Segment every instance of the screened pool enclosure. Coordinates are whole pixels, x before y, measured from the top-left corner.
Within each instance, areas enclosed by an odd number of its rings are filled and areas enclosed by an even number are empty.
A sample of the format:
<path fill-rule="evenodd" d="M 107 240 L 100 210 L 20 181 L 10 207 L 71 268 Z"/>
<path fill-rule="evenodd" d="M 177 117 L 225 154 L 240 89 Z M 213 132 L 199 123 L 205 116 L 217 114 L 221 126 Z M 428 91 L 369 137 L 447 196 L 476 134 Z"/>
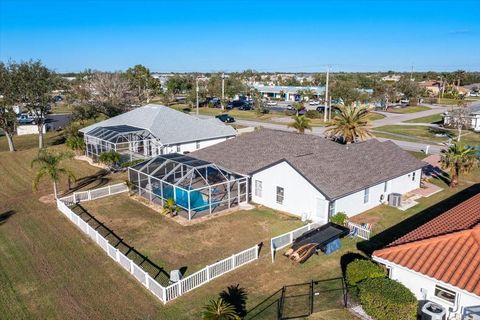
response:
<path fill-rule="evenodd" d="M 189 220 L 234 207 L 248 201 L 248 176 L 240 175 L 219 167 L 213 163 L 201 160 L 185 155 L 175 153 L 155 157 L 129 168 L 128 172 L 129 180 L 138 194 L 153 203 L 163 206 L 165 200 L 171 198 L 182 210 L 179 214 Z"/>
<path fill-rule="evenodd" d="M 126 161 L 154 156 L 162 152 L 162 145 L 148 130 L 127 125 L 117 125 L 115 126 L 98 127 L 84 134 L 84 138 L 86 149 L 86 155 L 94 159 L 96 159 L 101 153 L 113 150 L 117 152 L 122 156 L 122 160 Z"/>

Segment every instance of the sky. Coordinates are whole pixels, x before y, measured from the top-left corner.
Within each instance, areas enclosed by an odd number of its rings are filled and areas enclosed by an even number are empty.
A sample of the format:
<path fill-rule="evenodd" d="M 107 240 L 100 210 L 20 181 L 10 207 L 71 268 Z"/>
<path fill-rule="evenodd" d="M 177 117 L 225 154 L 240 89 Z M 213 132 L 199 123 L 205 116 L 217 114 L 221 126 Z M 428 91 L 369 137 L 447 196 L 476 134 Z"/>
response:
<path fill-rule="evenodd" d="M 0 0 L 0 61 L 40 60 L 49 67 L 59 72 L 76 72 L 88 69 L 107 71 L 124 70 L 136 64 L 142 64 L 157 72 L 202 72 L 256 70 L 261 72 L 274 71 L 297 72 L 323 72 L 329 64 L 333 71 L 410 71 L 412 67 L 417 71 L 450 71 L 457 70 L 480 71 L 480 1 L 441 1 L 402 0 L 392 1 L 264 0 L 208 0 L 148 1 L 144 0 L 88 1 L 23 1 Z"/>

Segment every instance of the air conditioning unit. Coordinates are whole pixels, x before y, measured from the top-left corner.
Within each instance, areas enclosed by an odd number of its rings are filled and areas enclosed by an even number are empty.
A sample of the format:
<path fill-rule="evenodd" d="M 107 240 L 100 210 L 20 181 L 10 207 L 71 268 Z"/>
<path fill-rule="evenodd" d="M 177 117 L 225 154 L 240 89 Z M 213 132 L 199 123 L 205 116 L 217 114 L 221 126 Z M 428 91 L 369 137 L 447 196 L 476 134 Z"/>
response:
<path fill-rule="evenodd" d="M 388 197 L 388 204 L 391 206 L 396 207 L 400 207 L 401 203 L 401 199 L 402 195 L 398 193 L 390 193 Z"/>
<path fill-rule="evenodd" d="M 433 302 L 428 302 L 422 307 L 421 320 L 442 320 L 446 319 L 446 309 L 442 306 Z"/>

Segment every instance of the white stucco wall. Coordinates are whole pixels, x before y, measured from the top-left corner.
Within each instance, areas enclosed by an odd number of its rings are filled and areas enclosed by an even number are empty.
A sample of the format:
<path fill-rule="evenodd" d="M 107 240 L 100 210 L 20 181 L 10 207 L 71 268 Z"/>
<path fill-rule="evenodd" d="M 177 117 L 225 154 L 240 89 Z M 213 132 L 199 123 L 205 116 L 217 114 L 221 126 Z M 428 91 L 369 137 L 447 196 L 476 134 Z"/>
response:
<path fill-rule="evenodd" d="M 339 199 L 335 200 L 335 213 L 340 212 L 344 212 L 350 217 L 371 209 L 381 204 L 380 198 L 383 194 L 383 202 L 387 201 L 389 193 L 398 193 L 402 194 L 411 191 L 420 187 L 421 175 L 421 169 L 420 169 L 415 172 L 415 176 L 413 180 L 413 173 L 409 173 L 391 180 L 387 184 L 387 189 L 385 192 L 385 183 L 383 182 L 369 188 L 369 201 L 364 204 L 364 190 L 359 191 Z"/>
<path fill-rule="evenodd" d="M 166 146 L 164 149 L 164 154 L 172 153 L 179 152 L 177 153 L 191 152 L 207 147 L 211 146 L 216 144 L 227 140 L 231 138 L 231 137 L 227 138 L 223 137 L 222 138 L 206 140 L 200 140 L 199 143 L 199 148 L 197 148 L 197 145 L 195 141 L 193 142 L 189 142 L 181 144 L 180 145 L 180 150 L 178 151 L 177 149 L 177 145 Z"/>
<path fill-rule="evenodd" d="M 287 162 L 282 162 L 253 175 L 251 180 L 252 194 L 251 202 L 264 205 L 273 209 L 289 213 L 300 217 L 305 213 L 310 220 L 324 222 L 328 222 L 328 201 L 326 201 L 324 196 L 294 169 Z M 276 186 L 284 187 L 284 199 L 283 204 L 278 204 L 276 200 Z M 262 181 L 262 196 L 257 198 L 255 188 L 256 180 Z"/>
<path fill-rule="evenodd" d="M 386 266 L 390 269 L 390 278 L 398 281 L 411 290 L 418 300 L 425 300 L 432 301 L 443 306 L 452 314 L 460 315 L 471 314 L 477 316 L 476 320 L 480 318 L 480 312 L 479 308 L 480 304 L 480 297 L 473 294 L 450 285 L 400 266 L 388 262 L 373 256 L 374 260 Z M 436 284 L 457 293 L 456 303 L 452 305 L 434 295 Z"/>

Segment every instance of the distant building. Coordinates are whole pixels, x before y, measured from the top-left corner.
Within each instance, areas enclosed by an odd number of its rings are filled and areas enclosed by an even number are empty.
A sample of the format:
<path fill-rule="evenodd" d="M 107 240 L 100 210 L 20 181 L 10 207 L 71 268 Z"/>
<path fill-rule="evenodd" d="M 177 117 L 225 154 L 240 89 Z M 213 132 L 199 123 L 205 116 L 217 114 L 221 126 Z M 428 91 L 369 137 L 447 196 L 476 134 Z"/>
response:
<path fill-rule="evenodd" d="M 382 81 L 391 82 L 398 82 L 401 78 L 401 76 L 397 75 L 388 75 L 381 78 Z"/>
<path fill-rule="evenodd" d="M 419 82 L 419 86 L 423 88 L 429 92 L 431 96 L 438 96 L 441 90 L 442 86 L 441 82 L 436 80 L 424 80 L 426 81 Z"/>
<path fill-rule="evenodd" d="M 314 93 L 313 98 L 318 99 L 325 95 L 325 87 L 321 86 L 272 86 L 256 85 L 252 86 L 261 93 L 265 98 L 274 99 L 281 99 L 287 101 L 297 101 L 302 99 L 301 92 L 302 91 L 310 90 Z"/>

